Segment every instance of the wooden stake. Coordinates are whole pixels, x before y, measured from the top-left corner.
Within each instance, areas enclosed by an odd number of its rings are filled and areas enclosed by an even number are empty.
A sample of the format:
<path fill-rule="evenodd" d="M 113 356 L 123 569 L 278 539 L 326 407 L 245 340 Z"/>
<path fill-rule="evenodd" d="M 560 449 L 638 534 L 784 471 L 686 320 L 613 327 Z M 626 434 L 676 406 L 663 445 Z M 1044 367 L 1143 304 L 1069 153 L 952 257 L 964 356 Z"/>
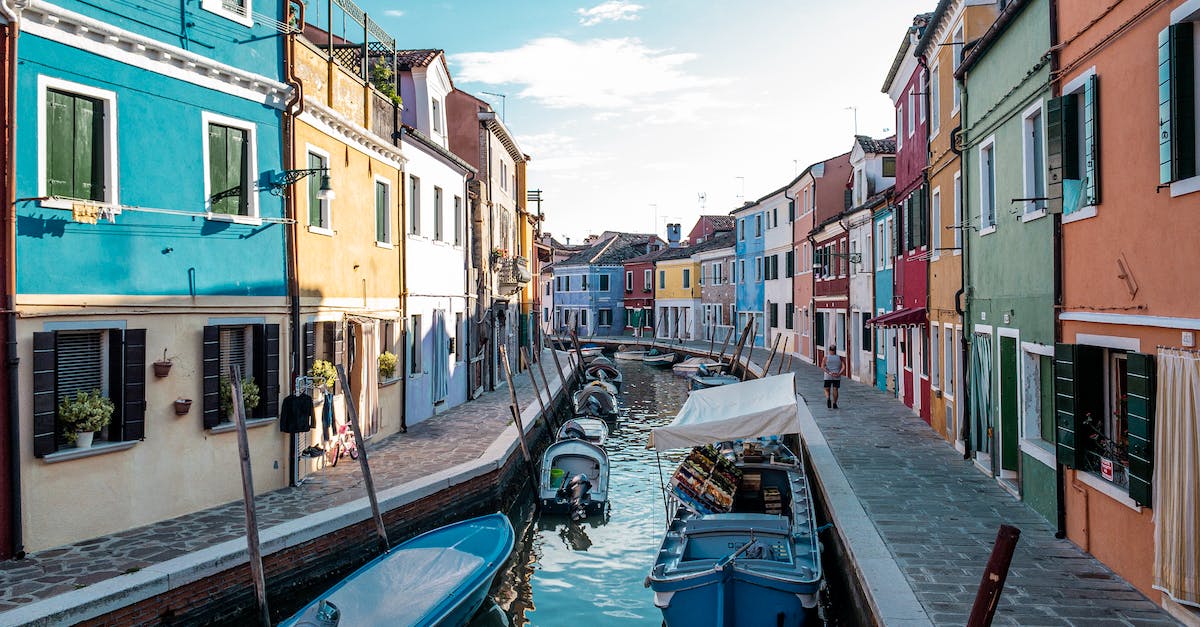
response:
<path fill-rule="evenodd" d="M 967 623 L 967 627 L 985 627 L 991 625 L 1004 585 L 1020 533 L 1018 528 L 1007 525 L 1001 525 L 990 557 L 986 567 L 973 605 Z"/>
<path fill-rule="evenodd" d="M 584 368 L 585 362 L 578 336 L 573 330 L 571 336 L 573 346 L 575 350 L 578 361 L 577 366 L 578 376 L 582 382 L 585 372 Z"/>
<path fill-rule="evenodd" d="M 369 500 L 378 535 L 385 551 L 389 549 L 390 545 L 378 501 L 369 466 L 366 447 L 360 430 L 357 410 L 342 364 L 335 365 L 338 378 L 344 391 L 347 414 L 347 421 L 353 435 L 358 453 L 358 460 L 363 477 L 365 487 Z"/>
<path fill-rule="evenodd" d="M 523 455 L 530 468 L 535 493 L 538 492 L 538 474 L 528 447 L 519 404 L 517 397 L 505 346 L 499 345 L 499 349 L 504 367 L 504 371 L 510 394 L 511 408 L 515 423 L 518 428 L 519 441 Z"/>
<path fill-rule="evenodd" d="M 552 357 L 560 378 L 560 384 L 565 393 L 568 388 L 569 383 L 561 365 L 558 354 L 558 350 L 551 344 L 551 349 Z"/>
<path fill-rule="evenodd" d="M 531 381 L 531 384 L 537 398 L 541 412 L 542 417 L 550 424 L 550 417 L 547 411 L 547 404 L 543 401 L 525 346 L 519 348 L 519 355 L 520 361 L 525 367 Z"/>
<path fill-rule="evenodd" d="M 258 532 L 249 446 L 244 411 L 243 385 L 239 366 L 230 365 L 231 396 L 237 431 L 237 439 L 240 461 L 246 525 L 246 537 L 248 549 L 250 570 L 254 585 L 260 623 L 266 627 L 270 627 L 271 623 L 266 592 L 265 578 Z"/>
<path fill-rule="evenodd" d="M 749 324 L 750 330 L 747 340 L 747 345 L 749 348 L 747 355 L 747 362 L 743 370 L 741 381 L 745 381 L 748 375 L 749 370 L 748 365 L 752 363 L 753 357 L 754 342 L 756 337 L 757 323 L 756 317 L 752 316 Z"/>
<path fill-rule="evenodd" d="M 727 348 L 731 339 L 735 327 L 730 327 L 727 331 L 726 337 L 723 344 L 722 350 L 720 354 L 717 359 L 719 364 L 723 363 L 723 359 Z"/>
<path fill-rule="evenodd" d="M 790 335 L 784 336 L 783 352 L 780 354 L 779 363 L 777 370 L 777 374 L 781 374 L 784 368 L 785 356 L 790 358 L 790 354 L 788 352 L 788 348 L 790 341 Z"/>
<path fill-rule="evenodd" d="M 535 362 L 542 377 L 543 383 L 546 389 L 548 402 L 553 406 L 554 399 L 554 395 L 549 385 L 548 379 L 542 364 L 543 359 L 539 359 Z"/>
<path fill-rule="evenodd" d="M 773 343 L 768 356 L 768 360 L 763 370 L 764 377 L 769 375 L 770 367 L 774 361 L 774 360 L 782 335 L 777 335 Z"/>

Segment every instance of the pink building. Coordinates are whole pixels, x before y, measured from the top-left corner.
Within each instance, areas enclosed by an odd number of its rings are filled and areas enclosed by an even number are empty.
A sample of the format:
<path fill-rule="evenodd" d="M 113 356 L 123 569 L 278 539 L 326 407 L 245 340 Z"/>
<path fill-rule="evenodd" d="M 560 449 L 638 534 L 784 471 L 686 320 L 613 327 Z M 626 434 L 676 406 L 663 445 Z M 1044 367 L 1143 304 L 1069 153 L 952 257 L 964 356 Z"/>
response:
<path fill-rule="evenodd" d="M 816 358 L 816 347 L 813 339 L 815 314 L 813 261 L 814 249 L 810 235 L 817 223 L 817 215 L 821 220 L 840 213 L 845 207 L 846 182 L 851 174 L 849 152 L 809 166 L 790 186 L 789 194 L 796 200 L 796 217 L 793 223 L 793 241 L 796 248 L 796 271 L 793 278 L 793 301 L 797 317 L 796 330 L 797 335 L 792 343 L 800 357 L 806 361 L 813 362 Z"/>

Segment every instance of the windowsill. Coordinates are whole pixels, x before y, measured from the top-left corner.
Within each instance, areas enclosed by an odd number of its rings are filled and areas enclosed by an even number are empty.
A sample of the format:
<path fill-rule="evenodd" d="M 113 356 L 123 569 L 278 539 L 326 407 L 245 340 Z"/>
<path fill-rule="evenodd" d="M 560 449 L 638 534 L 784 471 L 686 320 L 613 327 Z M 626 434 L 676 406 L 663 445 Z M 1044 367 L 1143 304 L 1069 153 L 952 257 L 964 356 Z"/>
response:
<path fill-rule="evenodd" d="M 382 249 L 393 250 L 395 245 L 389 242 L 380 241 L 376 241 L 375 246 Z"/>
<path fill-rule="evenodd" d="M 1054 447 L 1049 443 L 1044 441 L 1027 438 L 1020 439 L 1020 447 L 1021 451 L 1050 468 L 1056 468 L 1057 462 Z"/>
<path fill-rule="evenodd" d="M 1063 213 L 1062 223 L 1066 224 L 1094 217 L 1097 215 L 1097 209 L 1095 205 L 1091 205 L 1079 209 L 1069 214 Z"/>
<path fill-rule="evenodd" d="M 39 206 L 43 208 L 70 210 L 77 204 L 82 204 L 111 209 L 114 215 L 121 215 L 121 208 L 117 205 L 105 202 L 91 200 L 73 199 L 57 197 L 51 197 L 39 201 Z"/>
<path fill-rule="evenodd" d="M 991 226 L 980 229 L 979 234 L 982 237 L 996 232 L 996 225 Z"/>
<path fill-rule="evenodd" d="M 1095 475 L 1087 471 L 1076 469 L 1075 474 L 1076 479 L 1096 491 L 1102 493 L 1117 502 L 1131 509 L 1136 512 L 1140 512 L 1142 508 L 1129 498 L 1127 491 L 1107 481 L 1101 477 Z"/>
<path fill-rule="evenodd" d="M 380 388 L 388 387 L 398 383 L 402 380 L 402 377 L 395 377 L 393 378 L 379 381 L 378 386 Z"/>
<path fill-rule="evenodd" d="M 237 431 L 237 426 L 234 421 L 221 423 L 207 431 L 214 434 L 233 432 Z M 277 418 L 271 417 L 262 418 L 247 420 L 246 425 L 247 429 L 255 428 L 269 425 L 275 422 Z"/>
<path fill-rule="evenodd" d="M 334 231 L 328 228 L 311 225 L 307 227 L 308 232 L 315 234 L 331 237 L 335 236 L 334 235 Z"/>
<path fill-rule="evenodd" d="M 49 464 L 62 462 L 116 452 L 129 449 L 136 445 L 139 441 L 135 441 L 95 443 L 90 447 L 85 449 L 77 448 L 64 449 L 42 457 L 43 463 Z"/>
<path fill-rule="evenodd" d="M 206 215 L 206 219 L 214 221 L 227 222 L 244 225 L 255 226 L 262 226 L 263 220 L 255 216 L 248 216 L 208 212 Z"/>
<path fill-rule="evenodd" d="M 1194 176 L 1189 178 L 1170 183 L 1170 195 L 1172 198 L 1200 191 L 1200 176 Z"/>
<path fill-rule="evenodd" d="M 1048 214 L 1045 208 L 1030 212 L 1025 212 L 1021 218 L 1022 222 L 1027 223 L 1044 217 Z"/>

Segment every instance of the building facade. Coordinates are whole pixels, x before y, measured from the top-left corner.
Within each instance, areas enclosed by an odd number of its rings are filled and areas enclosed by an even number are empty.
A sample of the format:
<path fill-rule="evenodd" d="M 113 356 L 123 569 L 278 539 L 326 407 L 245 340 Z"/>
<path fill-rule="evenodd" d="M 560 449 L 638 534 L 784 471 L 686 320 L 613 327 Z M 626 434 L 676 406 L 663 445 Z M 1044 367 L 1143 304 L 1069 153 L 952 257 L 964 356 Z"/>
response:
<path fill-rule="evenodd" d="M 816 346 L 813 340 L 815 314 L 814 287 L 816 276 L 814 269 L 815 250 L 810 236 L 814 229 L 817 215 L 829 216 L 817 210 L 818 205 L 832 211 L 844 205 L 846 184 L 852 173 L 849 161 L 849 152 L 809 166 L 796 180 L 788 193 L 798 202 L 797 218 L 792 226 L 792 239 L 797 261 L 797 269 L 793 281 L 793 301 L 797 314 L 797 338 L 793 344 L 802 359 L 811 363 L 816 360 Z"/>
<path fill-rule="evenodd" d="M 748 203 L 730 213 L 735 220 L 736 288 L 736 300 L 737 326 L 739 333 L 753 321 L 754 332 L 750 344 L 754 346 L 763 346 L 766 330 L 764 324 L 764 272 L 763 265 L 765 216 L 760 205 L 753 203 Z"/>
<path fill-rule="evenodd" d="M 736 341 L 735 315 L 736 297 L 733 279 L 736 261 L 733 231 L 722 231 L 692 250 L 692 260 L 698 267 L 701 287 L 699 320 L 700 326 L 699 339 L 732 344 Z"/>
<path fill-rule="evenodd" d="M 655 283 L 654 260 L 662 254 L 662 250 L 654 250 L 648 253 L 632 257 L 624 263 L 624 288 L 625 332 L 635 337 L 654 337 L 657 326 L 655 315 Z"/>
<path fill-rule="evenodd" d="M 690 247 L 679 247 L 666 250 L 654 260 L 656 282 L 655 287 L 655 306 L 659 322 L 656 337 L 660 339 L 688 341 L 699 338 L 697 316 L 700 309 L 700 289 L 698 264 L 692 259 Z"/>
<path fill-rule="evenodd" d="M 766 325 L 765 345 L 772 348 L 778 340 L 779 351 L 789 352 L 795 349 L 791 343 L 794 326 L 793 277 L 795 273 L 795 254 L 793 244 L 793 222 L 796 216 L 796 202 L 789 195 L 790 184 L 768 194 L 758 201 L 764 217 L 765 229 L 763 240 L 763 277 L 764 321 Z"/>
<path fill-rule="evenodd" d="M 590 247 L 563 261 L 554 264 L 554 328 L 563 332 L 577 330 L 580 335 L 623 335 L 626 326 L 624 305 L 625 261 L 648 252 L 652 248 L 664 246 L 662 240 L 652 235 L 611 232 L 604 232 Z"/>

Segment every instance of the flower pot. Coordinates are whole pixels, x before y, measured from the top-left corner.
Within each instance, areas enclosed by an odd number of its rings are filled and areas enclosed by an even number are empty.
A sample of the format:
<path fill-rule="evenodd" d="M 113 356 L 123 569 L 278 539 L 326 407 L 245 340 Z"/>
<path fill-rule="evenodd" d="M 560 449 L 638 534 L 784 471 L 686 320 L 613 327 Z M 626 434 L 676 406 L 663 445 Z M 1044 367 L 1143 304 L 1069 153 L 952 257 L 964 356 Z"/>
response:
<path fill-rule="evenodd" d="M 153 369 L 156 377 L 161 378 L 168 376 L 170 370 L 172 365 L 172 362 L 168 360 L 161 360 L 153 363 Z"/>
<path fill-rule="evenodd" d="M 174 409 L 176 415 L 184 415 L 189 412 L 192 403 L 192 399 L 187 399 L 179 398 L 174 401 Z"/>
<path fill-rule="evenodd" d="M 91 448 L 94 436 L 94 432 L 80 432 L 75 434 L 76 440 L 76 447 L 82 449 Z"/>

